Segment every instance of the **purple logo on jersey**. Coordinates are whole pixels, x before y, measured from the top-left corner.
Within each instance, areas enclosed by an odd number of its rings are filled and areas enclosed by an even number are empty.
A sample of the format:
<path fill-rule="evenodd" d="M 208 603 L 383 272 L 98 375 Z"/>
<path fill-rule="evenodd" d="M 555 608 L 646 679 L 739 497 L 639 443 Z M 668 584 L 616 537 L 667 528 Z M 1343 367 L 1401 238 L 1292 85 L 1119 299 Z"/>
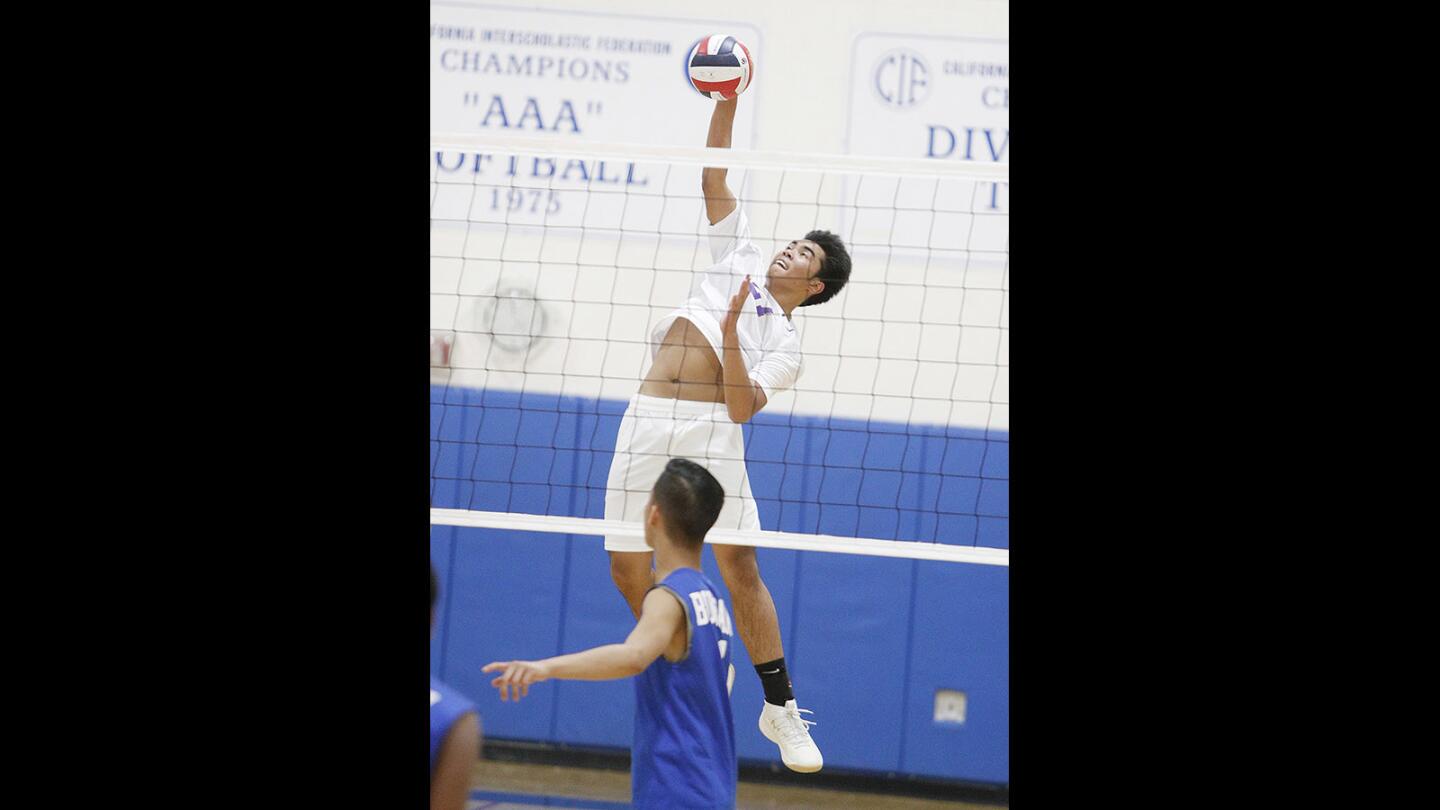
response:
<path fill-rule="evenodd" d="M 764 317 L 776 310 L 762 305 L 763 306 L 755 306 L 755 316 Z M 756 286 L 753 280 L 750 284 L 750 295 L 755 295 L 755 300 L 760 301 L 760 288 Z"/>
<path fill-rule="evenodd" d="M 773 313 L 774 310 L 766 306 L 761 305 L 757 305 L 756 310 L 757 316 L 762 316 Z M 750 285 L 753 298 L 757 300 L 761 300 L 761 294 L 757 286 L 752 281 Z"/>

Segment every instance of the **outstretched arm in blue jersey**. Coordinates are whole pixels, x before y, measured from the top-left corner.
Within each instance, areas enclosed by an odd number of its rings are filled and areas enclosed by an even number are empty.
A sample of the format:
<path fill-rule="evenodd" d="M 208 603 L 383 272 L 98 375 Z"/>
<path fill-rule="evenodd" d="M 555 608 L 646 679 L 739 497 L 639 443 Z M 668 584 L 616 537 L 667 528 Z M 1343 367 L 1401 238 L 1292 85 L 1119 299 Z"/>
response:
<path fill-rule="evenodd" d="M 482 672 L 502 672 L 491 682 L 500 692 L 502 701 L 513 699 L 517 701 L 527 694 L 529 685 L 551 679 L 590 680 L 605 680 L 632 677 L 642 672 L 679 637 L 683 644 L 686 622 L 685 611 L 670 593 L 657 588 L 649 592 L 643 601 L 641 614 L 636 626 L 623 643 L 604 645 L 580 652 L 553 657 L 537 661 L 515 661 L 493 662 L 482 668 Z"/>

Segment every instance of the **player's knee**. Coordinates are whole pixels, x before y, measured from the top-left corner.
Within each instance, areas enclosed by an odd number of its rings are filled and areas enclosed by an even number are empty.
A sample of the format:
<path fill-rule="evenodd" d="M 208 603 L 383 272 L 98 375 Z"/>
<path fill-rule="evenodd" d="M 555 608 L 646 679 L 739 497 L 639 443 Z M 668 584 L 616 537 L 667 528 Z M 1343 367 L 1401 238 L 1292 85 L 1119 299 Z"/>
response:
<path fill-rule="evenodd" d="M 648 588 L 652 579 L 648 555 L 642 554 L 635 555 L 616 553 L 612 553 L 610 567 L 612 579 L 621 592 L 628 595 L 638 590 L 642 591 Z"/>
<path fill-rule="evenodd" d="M 746 546 L 718 546 L 713 546 L 718 566 L 729 590 L 749 590 L 758 587 L 761 582 L 760 574 L 754 548 Z"/>

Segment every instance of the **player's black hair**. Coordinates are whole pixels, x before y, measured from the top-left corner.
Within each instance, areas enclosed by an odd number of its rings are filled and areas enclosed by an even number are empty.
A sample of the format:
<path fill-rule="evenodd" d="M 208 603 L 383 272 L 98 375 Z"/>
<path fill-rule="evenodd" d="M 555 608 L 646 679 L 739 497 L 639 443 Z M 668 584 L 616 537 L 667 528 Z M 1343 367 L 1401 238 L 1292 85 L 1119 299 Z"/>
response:
<path fill-rule="evenodd" d="M 804 238 L 819 245 L 824 253 L 821 268 L 815 277 L 824 282 L 825 286 L 823 290 L 805 299 L 799 306 L 804 307 L 824 303 L 838 294 L 848 281 L 851 271 L 851 259 L 842 241 L 837 235 L 825 230 L 814 230 L 806 234 Z"/>
<path fill-rule="evenodd" d="M 707 469 L 691 461 L 678 458 L 669 461 L 653 487 L 653 497 L 672 538 L 692 548 L 700 548 L 705 536 L 716 521 L 723 505 L 724 493 L 722 486 Z"/>

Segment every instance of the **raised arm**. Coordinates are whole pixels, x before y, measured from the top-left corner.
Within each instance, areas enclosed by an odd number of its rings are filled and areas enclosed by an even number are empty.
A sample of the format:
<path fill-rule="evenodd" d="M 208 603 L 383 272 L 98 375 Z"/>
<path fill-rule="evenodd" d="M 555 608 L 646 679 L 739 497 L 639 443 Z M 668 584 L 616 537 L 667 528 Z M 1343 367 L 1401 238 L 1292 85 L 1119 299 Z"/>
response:
<path fill-rule="evenodd" d="M 657 588 L 646 595 L 638 623 L 623 643 L 599 646 L 581 652 L 558 656 L 538 661 L 517 661 L 493 662 L 482 668 L 482 672 L 502 671 L 491 683 L 500 691 L 502 700 L 509 700 L 508 693 L 513 688 L 513 699 L 517 701 L 528 693 L 528 685 L 552 678 L 578 680 L 606 680 L 634 676 L 645 670 L 662 653 L 677 631 L 681 631 L 685 622 L 684 609 L 670 593 Z"/>
<path fill-rule="evenodd" d="M 713 225 L 728 216 L 737 207 L 737 200 L 726 184 L 727 168 L 706 168 L 702 171 L 702 190 L 705 197 L 708 222 Z M 738 97 L 725 101 L 717 101 L 712 115 L 706 145 L 715 148 L 727 148 L 731 146 L 732 132 Z"/>

